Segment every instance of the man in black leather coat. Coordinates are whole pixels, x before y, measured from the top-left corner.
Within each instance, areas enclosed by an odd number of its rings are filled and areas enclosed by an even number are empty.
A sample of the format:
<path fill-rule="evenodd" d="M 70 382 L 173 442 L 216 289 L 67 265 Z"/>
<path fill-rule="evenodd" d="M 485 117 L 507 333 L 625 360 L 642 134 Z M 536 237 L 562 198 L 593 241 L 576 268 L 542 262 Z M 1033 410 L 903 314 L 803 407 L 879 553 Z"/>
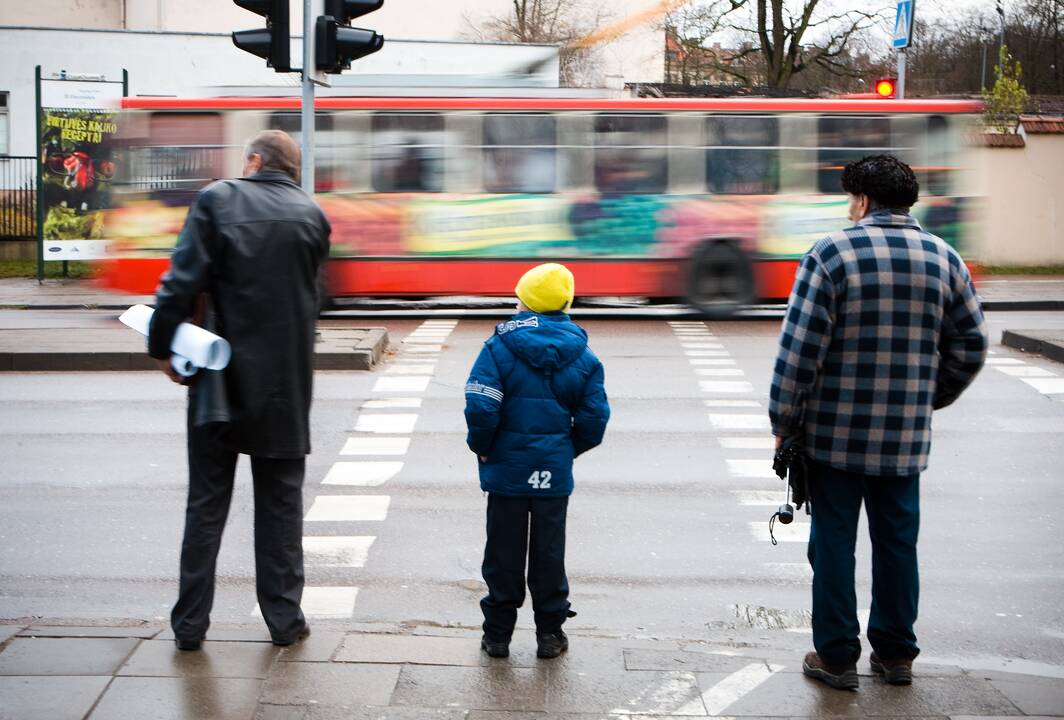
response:
<path fill-rule="evenodd" d="M 319 306 L 318 277 L 328 253 L 330 227 L 321 209 L 299 186 L 300 148 L 282 131 L 264 131 L 246 145 L 244 178 L 216 182 L 203 190 L 192 205 L 168 270 L 161 280 L 148 339 L 148 352 L 174 382 L 186 382 L 169 365 L 171 341 L 179 323 L 196 318 L 232 345 L 231 363 L 223 371 L 200 371 L 189 383 L 188 435 L 189 491 L 181 559 L 179 597 L 170 619 L 179 649 L 198 650 L 208 627 L 213 598 L 216 559 L 230 503 L 238 454 L 249 454 L 254 481 L 256 585 L 259 606 L 275 644 L 288 645 L 310 633 L 300 606 L 304 581 L 302 539 L 304 459 L 310 451 L 309 431 L 315 327 Z"/>

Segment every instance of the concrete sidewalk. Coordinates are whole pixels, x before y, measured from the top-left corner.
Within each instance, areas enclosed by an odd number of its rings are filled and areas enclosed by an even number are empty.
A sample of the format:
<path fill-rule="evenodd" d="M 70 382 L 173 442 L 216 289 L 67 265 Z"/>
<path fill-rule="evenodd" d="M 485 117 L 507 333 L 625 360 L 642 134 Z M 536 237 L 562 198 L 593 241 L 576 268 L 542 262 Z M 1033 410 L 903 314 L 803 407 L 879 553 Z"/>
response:
<path fill-rule="evenodd" d="M 511 658 L 492 660 L 479 650 L 479 633 L 473 629 L 405 626 L 362 627 L 356 631 L 316 627 L 308 640 L 286 649 L 273 648 L 263 628 L 212 628 L 201 652 L 178 652 L 168 631 L 156 626 L 118 627 L 63 627 L 0 625 L 0 718 L 56 720 L 206 720 L 523 720 L 561 718 L 588 720 L 624 717 L 916 717 L 985 718 L 1015 716 L 1064 717 L 1064 680 L 917 662 L 912 687 L 890 687 L 869 673 L 866 659 L 861 663 L 861 688 L 857 693 L 832 690 L 801 675 L 801 655 L 781 655 L 765 650 L 683 641 L 571 635 L 571 651 L 557 660 L 537 660 L 531 631 L 515 634 Z"/>

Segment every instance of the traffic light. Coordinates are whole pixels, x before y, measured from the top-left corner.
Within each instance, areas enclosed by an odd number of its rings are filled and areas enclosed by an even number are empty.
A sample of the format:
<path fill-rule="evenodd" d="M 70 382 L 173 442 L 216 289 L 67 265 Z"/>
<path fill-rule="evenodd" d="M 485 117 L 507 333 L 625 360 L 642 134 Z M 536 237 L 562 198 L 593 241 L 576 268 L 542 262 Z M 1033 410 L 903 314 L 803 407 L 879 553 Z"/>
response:
<path fill-rule="evenodd" d="M 875 93 L 880 97 L 887 99 L 895 97 L 896 85 L 896 78 L 880 78 L 875 85 Z"/>
<path fill-rule="evenodd" d="M 350 67 L 352 61 L 380 50 L 384 43 L 384 37 L 371 30 L 351 27 L 348 21 L 379 9 L 383 6 L 383 0 L 325 0 L 325 15 L 317 17 L 315 44 L 316 68 L 327 73 L 339 73 Z"/>
<path fill-rule="evenodd" d="M 242 8 L 249 10 L 266 18 L 266 28 L 232 32 L 232 40 L 238 48 L 267 60 L 267 64 L 278 72 L 291 72 L 290 44 L 289 0 L 234 0 L 235 4 Z"/>

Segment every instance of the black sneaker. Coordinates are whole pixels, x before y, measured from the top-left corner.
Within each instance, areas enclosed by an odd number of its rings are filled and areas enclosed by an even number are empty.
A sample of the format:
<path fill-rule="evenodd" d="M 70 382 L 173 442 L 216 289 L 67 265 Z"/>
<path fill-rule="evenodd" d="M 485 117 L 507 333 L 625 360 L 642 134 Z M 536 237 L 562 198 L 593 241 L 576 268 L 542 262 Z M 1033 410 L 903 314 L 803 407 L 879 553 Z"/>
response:
<path fill-rule="evenodd" d="M 485 634 L 481 640 L 481 648 L 487 653 L 489 657 L 496 658 L 505 658 L 509 656 L 509 641 L 492 641 Z"/>
<path fill-rule="evenodd" d="M 293 638 L 287 640 L 275 639 L 272 640 L 272 645 L 280 647 L 285 647 L 293 645 L 295 642 L 303 640 L 310 636 L 311 632 L 309 624 L 305 623 L 302 628 Z"/>
<path fill-rule="evenodd" d="M 825 663 L 816 652 L 808 652 L 805 657 L 803 663 L 803 674 L 808 677 L 819 680 L 836 689 L 843 690 L 857 690 L 860 685 L 855 662 L 845 666 L 830 666 Z"/>
<path fill-rule="evenodd" d="M 202 639 L 186 639 L 175 637 L 175 642 L 177 649 L 184 651 L 199 651 L 202 646 Z"/>
<path fill-rule="evenodd" d="M 537 657 L 546 659 L 555 658 L 567 650 L 569 646 L 566 634 L 559 629 L 558 631 L 549 633 L 541 633 L 537 632 Z"/>
<path fill-rule="evenodd" d="M 912 660 L 905 658 L 893 660 L 888 660 L 881 658 L 873 650 L 869 659 L 871 670 L 878 675 L 882 675 L 885 682 L 892 685 L 911 685 L 913 680 L 912 671 Z"/>

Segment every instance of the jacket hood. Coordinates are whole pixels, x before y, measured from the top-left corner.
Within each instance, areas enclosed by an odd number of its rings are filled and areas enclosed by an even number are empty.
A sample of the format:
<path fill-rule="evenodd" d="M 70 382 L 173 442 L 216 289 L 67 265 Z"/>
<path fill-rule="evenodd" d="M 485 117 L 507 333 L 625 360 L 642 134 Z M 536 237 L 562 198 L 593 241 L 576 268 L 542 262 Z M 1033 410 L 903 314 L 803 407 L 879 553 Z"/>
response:
<path fill-rule="evenodd" d="M 496 326 L 496 334 L 506 347 L 528 365 L 539 370 L 551 372 L 564 368 L 579 358 L 587 347 L 587 333 L 564 313 L 547 313 L 521 312 L 511 319 Z"/>

